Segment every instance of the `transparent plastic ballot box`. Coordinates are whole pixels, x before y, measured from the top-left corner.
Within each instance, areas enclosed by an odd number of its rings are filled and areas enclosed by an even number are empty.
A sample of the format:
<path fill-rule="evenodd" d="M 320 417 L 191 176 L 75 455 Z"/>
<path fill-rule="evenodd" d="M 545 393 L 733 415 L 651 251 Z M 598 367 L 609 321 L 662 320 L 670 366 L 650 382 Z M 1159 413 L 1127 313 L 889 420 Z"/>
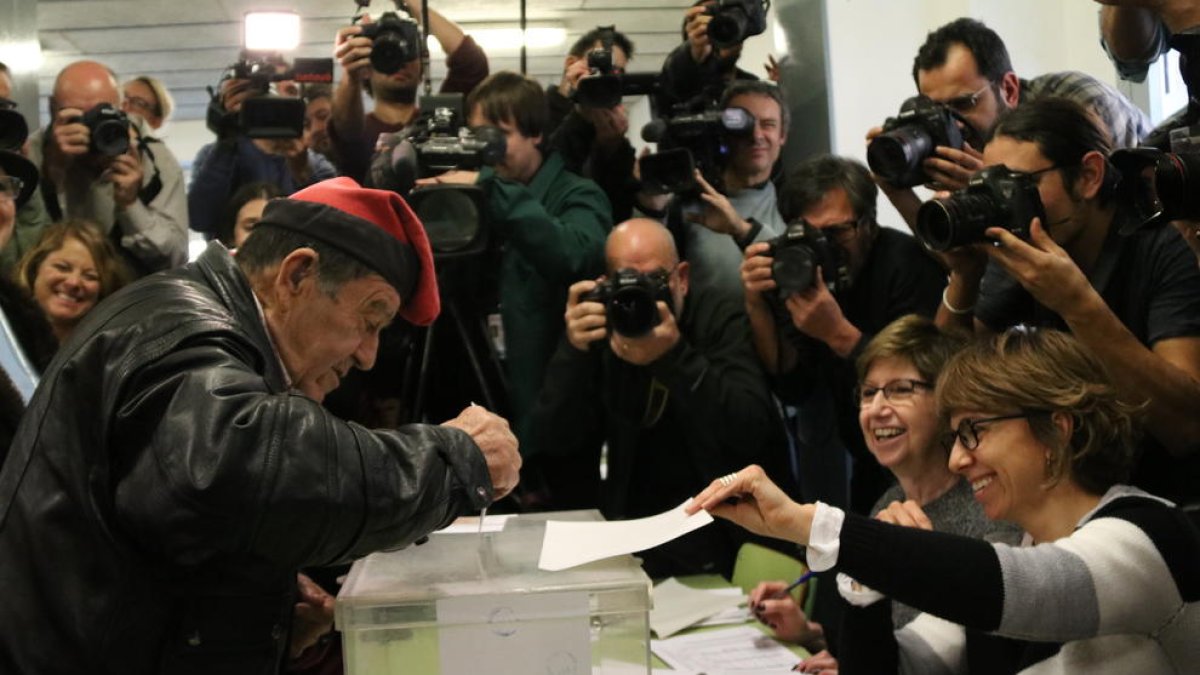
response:
<path fill-rule="evenodd" d="M 646 674 L 650 673 L 649 621 L 651 583 L 636 559 L 628 554 L 553 573 L 537 569 L 546 520 L 603 520 L 595 510 L 512 516 L 500 532 L 431 535 L 427 543 L 396 551 L 373 554 L 355 562 L 336 600 L 336 626 L 343 634 L 346 675 L 507 675 Z"/>

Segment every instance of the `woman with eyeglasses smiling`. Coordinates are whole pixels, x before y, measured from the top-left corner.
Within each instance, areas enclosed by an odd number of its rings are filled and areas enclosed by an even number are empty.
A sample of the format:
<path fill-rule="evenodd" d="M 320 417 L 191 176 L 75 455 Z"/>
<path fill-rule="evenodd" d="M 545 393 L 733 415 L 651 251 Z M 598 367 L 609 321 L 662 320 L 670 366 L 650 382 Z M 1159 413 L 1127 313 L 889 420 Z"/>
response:
<path fill-rule="evenodd" d="M 973 499 L 970 484 L 949 469 L 947 447 L 943 445 L 948 426 L 938 413 L 933 387 L 947 361 L 968 342 L 966 334 L 941 331 L 931 320 L 917 315 L 906 315 L 888 325 L 870 341 L 857 358 L 859 421 L 867 449 L 897 480 L 876 502 L 870 513 L 888 522 L 915 518 L 935 530 L 977 538 L 1015 543 L 1021 536 L 1012 524 L 988 521 L 979 505 Z M 778 638 L 800 643 L 812 651 L 820 648 L 820 633 L 790 597 L 771 599 L 787 582 L 764 582 L 750 595 L 751 607 L 761 607 L 757 617 L 772 628 Z M 838 577 L 839 590 L 853 603 L 878 601 L 880 595 L 843 574 Z M 883 603 L 890 605 L 892 626 L 898 630 L 917 617 L 919 611 L 901 603 Z"/>
<path fill-rule="evenodd" d="M 887 595 L 926 612 L 893 635 L 884 602 L 849 614 L 840 659 L 841 673 L 930 672 L 1046 673 L 1195 673 L 1200 657 L 1200 532 L 1185 513 L 1164 500 L 1126 485 L 1133 457 L 1134 407 L 1121 400 L 1103 365 L 1072 336 L 1056 331 L 1011 330 L 958 352 L 939 377 L 935 398 L 954 429 L 949 467 L 970 482 L 973 493 L 989 518 L 1014 522 L 1027 533 L 1020 547 L 874 521 L 821 504 L 795 504 L 755 466 L 713 483 L 698 495 L 688 510 L 706 509 L 761 534 L 807 545 L 809 566 L 818 571 L 835 567 Z"/>

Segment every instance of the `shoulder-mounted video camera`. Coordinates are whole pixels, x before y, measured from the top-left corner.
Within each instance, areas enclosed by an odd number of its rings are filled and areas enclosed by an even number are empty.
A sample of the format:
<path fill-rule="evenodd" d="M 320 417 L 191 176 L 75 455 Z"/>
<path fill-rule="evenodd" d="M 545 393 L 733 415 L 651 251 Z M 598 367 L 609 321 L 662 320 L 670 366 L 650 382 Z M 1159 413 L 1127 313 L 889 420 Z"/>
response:
<path fill-rule="evenodd" d="M 802 219 L 788 225 L 784 233 L 768 242 L 772 259 L 772 277 L 776 283 L 779 298 L 786 298 L 793 294 L 802 292 L 814 286 L 817 278 L 817 269 L 821 270 L 822 278 L 831 293 L 838 294 L 850 286 L 850 273 L 848 263 L 842 249 L 828 239 L 820 228 L 810 225 Z"/>
<path fill-rule="evenodd" d="M 937 145 L 960 149 L 964 146 L 962 133 L 956 123 L 956 116 L 946 107 L 920 94 L 907 100 L 902 105 L 898 115 L 885 120 L 882 133 L 870 142 L 867 152 L 868 165 L 875 174 L 894 187 L 911 187 L 931 181 L 923 166 L 924 160 L 934 155 Z"/>
<path fill-rule="evenodd" d="M 242 104 L 240 111 L 233 113 L 226 110 L 219 95 L 214 93 L 208 110 L 207 127 L 221 138 L 237 132 L 251 138 L 278 139 L 298 138 L 303 135 L 306 105 L 299 97 L 279 95 L 276 88 L 278 82 L 294 81 L 299 84 L 330 84 L 333 80 L 333 64 L 331 58 L 296 58 L 290 66 L 280 53 L 243 50 L 238 60 L 228 68 L 223 80 L 246 80 L 252 93 Z"/>
<path fill-rule="evenodd" d="M 408 12 L 400 2 L 396 2 L 396 11 L 384 12 L 377 21 L 370 23 L 358 23 L 362 15 L 355 16 L 352 20 L 361 26 L 361 35 L 373 40 L 369 59 L 373 69 L 381 74 L 392 74 L 399 71 L 408 63 L 420 59 L 422 52 L 421 28 L 419 24 Z M 360 8 L 369 5 L 369 0 L 365 4 L 360 1 Z"/>
<path fill-rule="evenodd" d="M 662 321 L 656 303 L 661 300 L 674 310 L 669 285 L 669 274 L 660 271 L 643 273 L 628 267 L 599 283 L 594 289 L 580 296 L 580 301 L 592 301 L 604 304 L 609 330 L 626 337 L 637 338 L 649 333 Z"/>
<path fill-rule="evenodd" d="M 957 191 L 947 198 L 925 202 L 919 209 L 914 230 L 917 237 L 931 250 L 943 251 L 975 243 L 989 241 L 983 233 L 990 227 L 1000 227 L 1024 239 L 1028 239 L 1030 222 L 1035 218 L 1046 221 L 1045 211 L 1039 195 L 1036 177 L 1000 166 L 986 167 L 974 175 L 964 189 Z"/>
<path fill-rule="evenodd" d="M 753 133 L 756 121 L 752 114 L 739 106 L 722 109 L 708 109 L 700 112 L 680 114 L 668 119 L 655 119 L 643 128 L 642 136 L 645 141 L 659 143 L 659 152 L 645 156 L 640 161 L 640 166 L 643 190 L 655 194 L 697 194 L 699 189 L 693 171 L 698 168 L 708 182 L 719 188 L 721 172 L 725 166 L 730 152 L 728 143 L 731 138 L 745 137 Z"/>
<path fill-rule="evenodd" d="M 709 40 L 715 47 L 722 48 L 734 46 L 741 43 L 749 37 L 763 33 L 766 28 L 766 15 L 770 5 L 769 0 L 717 0 L 706 8 L 705 13 L 712 16 L 707 29 Z"/>

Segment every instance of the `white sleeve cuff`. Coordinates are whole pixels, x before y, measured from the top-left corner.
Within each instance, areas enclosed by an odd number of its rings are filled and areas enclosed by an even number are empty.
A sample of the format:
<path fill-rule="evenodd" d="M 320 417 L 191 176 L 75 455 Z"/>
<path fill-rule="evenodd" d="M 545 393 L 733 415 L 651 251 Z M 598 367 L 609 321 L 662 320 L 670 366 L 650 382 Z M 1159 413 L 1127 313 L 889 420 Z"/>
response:
<path fill-rule="evenodd" d="M 859 583 L 845 573 L 838 573 L 837 582 L 839 593 L 850 605 L 858 607 L 865 607 L 885 598 L 883 594 Z"/>
<path fill-rule="evenodd" d="M 840 531 L 844 522 L 845 514 L 841 509 L 817 502 L 815 506 L 815 511 L 810 529 L 810 535 L 806 553 L 807 564 L 813 571 L 820 572 L 826 571 L 836 566 L 840 547 Z"/>

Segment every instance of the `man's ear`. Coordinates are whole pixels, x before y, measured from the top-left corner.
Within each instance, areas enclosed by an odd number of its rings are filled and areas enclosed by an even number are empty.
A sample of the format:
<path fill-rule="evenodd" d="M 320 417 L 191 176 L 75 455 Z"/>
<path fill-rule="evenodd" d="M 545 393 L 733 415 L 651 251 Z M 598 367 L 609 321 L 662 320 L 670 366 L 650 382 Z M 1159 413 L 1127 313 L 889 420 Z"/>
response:
<path fill-rule="evenodd" d="M 319 255 L 313 248 L 303 247 L 295 250 L 288 254 L 280 264 L 276 273 L 274 284 L 277 291 L 283 296 L 291 296 L 298 295 L 304 292 L 306 283 L 315 284 L 317 279 Z"/>
<path fill-rule="evenodd" d="M 1017 75 L 1013 72 L 1009 70 L 1001 79 L 999 83 L 1000 96 L 1006 108 L 1012 108 L 1016 107 L 1019 101 L 1020 93 L 1020 81 Z"/>
<path fill-rule="evenodd" d="M 1074 186 L 1070 186 L 1074 194 L 1086 199 L 1091 199 L 1096 197 L 1104 183 L 1105 172 L 1109 169 L 1104 155 L 1097 151 L 1090 151 L 1083 156 L 1080 161 L 1080 170 Z"/>
<path fill-rule="evenodd" d="M 681 261 L 676 270 L 679 286 L 681 293 L 686 296 L 688 291 L 690 278 L 690 264 L 686 261 Z"/>

